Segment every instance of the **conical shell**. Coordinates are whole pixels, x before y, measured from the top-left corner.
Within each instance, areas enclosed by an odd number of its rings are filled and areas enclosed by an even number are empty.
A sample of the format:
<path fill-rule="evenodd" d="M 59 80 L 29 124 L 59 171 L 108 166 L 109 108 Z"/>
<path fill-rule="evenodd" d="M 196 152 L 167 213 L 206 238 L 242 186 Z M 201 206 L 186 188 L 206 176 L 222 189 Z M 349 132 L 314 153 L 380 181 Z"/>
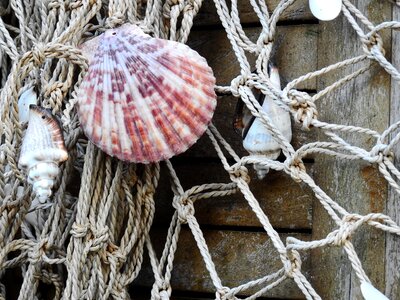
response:
<path fill-rule="evenodd" d="M 262 123 L 260 119 L 256 118 L 251 125 L 245 134 L 243 142 L 243 146 L 249 153 L 254 154 L 266 155 L 270 158 L 275 159 L 279 156 L 281 149 L 278 143 L 272 136 L 266 127 Z M 269 117 L 277 129 L 290 141 L 291 139 L 291 122 L 289 113 L 281 108 L 271 99 L 265 96 L 262 105 L 262 109 Z M 279 89 L 281 89 L 278 69 L 275 67 L 270 67 L 270 79 L 274 86 Z"/>
<path fill-rule="evenodd" d="M 234 127 L 236 131 L 241 131 L 243 139 L 243 147 L 251 154 L 258 155 L 262 155 L 274 160 L 277 159 L 281 152 L 280 146 L 268 130 L 262 123 L 260 119 L 253 116 L 249 110 L 244 107 L 244 103 L 239 99 L 236 109 L 236 115 L 234 121 Z M 269 117 L 274 125 L 283 135 L 289 142 L 292 136 L 290 114 L 281 108 L 272 100 L 262 95 L 259 100 L 263 110 Z M 271 83 L 278 89 L 281 89 L 279 73 L 278 69 L 270 63 L 268 67 L 269 75 Z M 270 169 L 258 165 L 254 165 L 254 169 L 255 169 L 259 179 L 263 179 Z"/>
<path fill-rule="evenodd" d="M 342 0 L 309 0 L 309 6 L 311 11 L 314 16 L 320 20 L 325 21 L 327 21 L 335 19 L 340 13 L 342 6 Z"/>
<path fill-rule="evenodd" d="M 82 45 L 82 50 L 89 60 L 89 69 L 77 92 L 79 118 L 84 132 L 91 141 L 109 155 L 124 161 L 146 163 L 164 160 L 183 152 L 196 142 L 206 129 L 211 119 L 216 106 L 216 96 L 214 91 L 215 79 L 211 69 L 204 58 L 184 44 L 150 37 L 142 32 L 140 28 L 134 25 L 127 24 L 116 29 L 109 30 L 100 36 Z"/>
<path fill-rule="evenodd" d="M 30 110 L 28 127 L 25 134 L 22 144 L 19 162 L 20 167 L 27 170 L 28 176 L 28 182 L 32 184 L 38 200 L 43 204 L 51 195 L 51 191 L 55 180 L 59 173 L 59 164 L 68 159 L 68 154 L 65 148 L 62 132 L 56 119 L 50 112 L 43 108 L 35 105 L 31 105 Z"/>
<path fill-rule="evenodd" d="M 373 286 L 369 283 L 365 281 L 361 283 L 361 291 L 363 296 L 365 300 L 390 300 L 386 296 L 379 291 Z"/>

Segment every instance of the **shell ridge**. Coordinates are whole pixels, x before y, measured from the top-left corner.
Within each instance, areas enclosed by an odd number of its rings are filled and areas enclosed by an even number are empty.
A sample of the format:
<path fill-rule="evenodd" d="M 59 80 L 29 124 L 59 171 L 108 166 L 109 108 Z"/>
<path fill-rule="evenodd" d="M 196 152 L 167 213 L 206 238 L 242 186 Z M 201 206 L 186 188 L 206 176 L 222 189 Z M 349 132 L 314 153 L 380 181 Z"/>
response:
<path fill-rule="evenodd" d="M 79 115 L 86 134 L 101 149 L 111 155 L 123 160 L 145 163 L 169 158 L 184 151 L 194 144 L 204 132 L 209 124 L 216 106 L 216 96 L 214 91 L 215 79 L 211 69 L 197 52 L 183 44 L 154 38 L 144 34 L 140 34 L 141 30 L 131 24 L 105 32 L 88 68 L 92 69 L 87 74 L 82 84 L 79 93 Z"/>
<path fill-rule="evenodd" d="M 136 76 L 131 76 L 131 71 L 137 73 L 141 73 L 146 72 L 146 68 L 140 68 L 139 66 L 135 66 L 131 60 L 127 60 L 126 65 L 123 69 L 128 80 L 127 87 L 131 92 L 135 99 L 132 99 L 136 107 L 140 107 L 143 111 L 140 116 L 142 121 L 146 120 L 149 122 L 143 122 L 148 128 L 146 129 L 152 130 L 154 133 L 159 132 L 156 124 L 151 116 L 154 114 L 151 112 L 152 100 L 151 96 L 147 97 L 140 91 L 139 87 L 145 84 L 147 77 L 143 78 L 144 82 L 138 82 Z M 158 142 L 154 139 L 152 139 L 147 147 L 153 148 L 150 151 L 150 157 L 156 157 L 156 153 L 154 151 L 154 147 L 150 146 Z M 166 138 L 162 137 L 161 141 L 163 150 L 167 150 L 169 147 Z M 145 66 L 145 61 L 141 64 Z M 158 133 L 158 138 L 161 136 Z"/>
<path fill-rule="evenodd" d="M 151 69 L 150 76 L 160 72 L 163 76 L 163 79 L 169 81 L 169 86 L 176 86 L 185 87 L 189 83 L 180 76 L 178 76 L 175 64 L 165 65 L 161 64 L 159 58 L 162 57 L 164 61 L 172 62 L 173 61 L 180 63 L 180 58 L 177 54 L 181 50 L 176 48 L 182 48 L 187 52 L 184 54 L 191 54 L 204 60 L 197 52 L 185 45 L 177 42 L 171 43 L 173 47 L 167 44 L 170 42 L 162 39 L 149 39 L 147 43 L 155 43 L 152 41 L 156 41 L 166 46 L 163 48 L 163 54 L 153 55 L 146 57 L 150 62 L 148 65 Z M 211 106 L 213 107 L 201 106 L 194 116 L 199 123 L 204 123 L 206 118 L 208 120 L 209 114 L 213 112 L 215 105 Z M 209 102 L 203 99 L 197 86 L 192 85 L 193 89 L 190 92 L 198 95 L 197 99 L 202 100 L 201 104 Z M 215 80 L 212 74 L 211 68 L 207 66 L 206 70 L 208 77 L 212 78 L 210 81 L 215 85 Z M 195 101 L 183 101 L 179 98 L 180 103 L 187 109 L 191 108 L 187 106 L 191 103 L 195 103 Z M 147 65 L 143 57 L 139 53 L 135 58 L 144 65 Z M 125 40 L 126 47 L 134 53 L 135 48 L 126 41 Z M 196 62 L 193 58 L 188 64 L 193 71 L 193 63 L 196 64 Z M 161 97 L 163 96 L 163 90 L 158 91 Z M 168 56 L 164 54 L 173 53 L 175 56 Z M 164 68 L 163 70 L 159 68 L 160 63 Z M 205 107 L 210 111 L 207 112 L 203 111 Z M 171 77 L 171 69 L 175 71 Z M 198 81 L 196 77 L 192 82 Z M 172 47 L 175 51 L 169 51 Z M 167 84 L 163 83 L 165 87 Z M 170 65 L 173 68 L 169 68 Z M 215 91 L 214 93 L 213 92 L 215 98 Z"/>
<path fill-rule="evenodd" d="M 123 99 L 125 106 L 131 108 L 132 106 L 137 110 L 136 108 L 146 107 L 139 101 L 138 92 L 137 88 L 133 88 L 140 82 L 130 82 L 136 80 L 134 73 L 137 69 L 132 65 L 130 63 L 131 58 L 124 53 L 129 51 L 126 46 L 126 41 L 122 40 L 123 48 L 122 46 L 123 53 L 121 53 L 117 56 L 120 61 L 121 70 L 125 75 L 126 80 L 124 87 L 128 89 L 131 93 L 133 99 Z M 135 140 L 141 145 L 138 147 L 139 152 L 133 151 L 132 152 L 136 157 L 138 161 L 144 160 L 145 155 L 146 151 L 151 153 L 152 156 L 153 150 L 151 147 L 151 143 L 148 142 L 145 134 L 147 127 L 143 119 L 144 114 L 148 115 L 148 111 L 140 114 L 136 113 L 132 121 L 137 129 L 137 136 L 141 138 Z M 133 71 L 132 75 L 129 70 Z M 128 114 L 132 114 L 131 110 Z M 129 103 L 128 100 L 132 100 Z M 135 141 L 132 142 L 135 144 Z M 131 149 L 133 150 L 133 146 Z"/>
<path fill-rule="evenodd" d="M 125 113 L 124 122 L 128 127 L 128 132 L 131 143 L 130 153 L 135 155 L 135 158 L 139 160 L 143 160 L 144 154 L 144 148 L 143 141 L 137 137 L 141 136 L 141 130 L 138 122 L 134 116 L 139 116 L 139 113 L 136 112 L 137 110 L 135 106 L 129 104 L 135 100 L 130 96 L 126 99 L 125 106 Z"/>
<path fill-rule="evenodd" d="M 104 102 L 106 104 L 108 109 L 103 110 L 105 118 L 108 120 L 108 125 L 111 130 L 112 131 L 102 136 L 102 141 L 108 144 L 108 148 L 113 152 L 122 154 L 126 148 L 131 148 L 131 142 L 127 137 L 127 133 L 124 126 L 120 126 L 123 115 L 120 108 L 123 100 L 125 80 L 124 80 L 120 73 L 120 66 L 117 55 L 119 46 L 118 43 L 113 44 L 109 42 L 108 60 L 110 83 L 110 89 L 107 96 L 113 100 L 108 102 L 106 98 Z M 107 117 L 107 110 L 110 114 L 108 119 Z"/>
<path fill-rule="evenodd" d="M 159 94 L 155 88 L 154 87 L 158 85 L 159 78 L 155 77 L 151 72 L 145 72 L 148 76 L 144 77 L 142 82 L 140 82 L 140 86 L 144 85 L 152 89 L 150 90 L 148 88 L 144 88 L 144 91 L 140 92 L 146 101 L 146 97 L 148 97 L 149 102 L 153 102 L 158 99 L 153 99 L 154 95 L 154 92 L 148 94 L 150 95 L 147 96 L 142 93 L 146 91 L 155 91 Z M 170 123 L 171 119 L 159 108 L 156 106 L 153 107 L 158 111 L 160 116 L 167 122 Z M 178 132 L 175 127 L 171 125 L 170 130 L 172 131 L 170 135 L 165 136 L 166 141 L 170 140 L 171 136 L 178 136 Z M 138 71 L 134 65 L 133 62 L 131 62 L 126 63 L 129 64 L 133 70 Z M 134 80 L 138 83 L 136 79 Z M 161 97 L 162 95 L 157 95 Z"/>
<path fill-rule="evenodd" d="M 146 75 L 141 78 L 140 86 L 149 81 L 149 86 L 150 86 L 158 93 L 157 97 L 169 98 L 165 94 L 165 89 L 161 90 L 158 86 L 163 85 L 166 87 L 172 87 L 172 84 L 166 85 L 162 82 L 169 76 L 165 76 L 161 79 L 155 76 L 155 70 L 150 68 L 147 72 L 145 67 L 141 69 L 144 69 L 140 72 L 138 69 L 137 65 L 141 65 L 145 66 L 149 65 L 153 65 L 155 66 L 157 62 L 153 58 L 151 61 L 152 63 L 145 62 L 143 57 L 138 56 L 128 60 L 127 63 L 132 70 L 136 71 L 136 76 L 139 72 Z M 179 126 L 182 128 L 176 128 L 177 126 L 171 123 L 171 125 L 175 132 L 174 137 L 174 141 L 172 144 L 174 151 L 180 150 L 185 148 L 189 144 L 193 144 L 192 138 L 186 134 L 185 136 L 181 136 L 178 131 L 182 131 L 183 126 Z M 193 122 L 192 118 L 188 115 L 184 118 L 188 122 Z M 154 101 L 158 99 L 153 99 L 155 97 L 154 93 L 150 93 L 149 97 Z M 183 101 L 183 112 L 186 107 L 187 110 L 187 101 Z M 176 107 L 181 107 L 177 105 L 173 105 L 173 103 L 169 102 L 171 108 Z M 142 95 L 144 100 L 146 100 L 145 95 Z M 131 47 L 128 43 L 126 47 Z M 162 73 L 160 69 L 158 69 L 158 72 Z M 173 120 L 173 118 L 168 118 L 168 120 Z M 169 149 L 168 145 L 165 149 Z M 131 76 L 136 79 L 135 76 Z M 193 128 L 196 129 L 196 127 Z"/>
<path fill-rule="evenodd" d="M 139 55 L 136 57 L 132 56 L 131 59 L 128 59 L 126 65 L 127 63 L 128 69 L 134 70 L 133 74 L 144 74 L 145 76 L 141 77 L 142 81 L 140 82 L 133 76 L 132 76 L 138 87 L 139 93 L 142 97 L 145 103 L 148 102 L 152 103 L 157 102 L 157 96 L 154 100 L 154 91 L 158 91 L 154 87 L 159 85 L 162 80 L 159 78 L 154 76 L 153 72 L 148 71 L 148 67 L 149 63 L 143 60 L 145 59 Z M 169 142 L 173 136 L 175 139 L 180 136 L 173 126 L 170 126 L 170 128 L 163 128 L 169 130 L 169 132 L 161 131 L 164 136 L 162 141 L 164 149 L 169 150 Z M 152 107 L 151 111 L 158 112 L 158 114 L 151 113 L 155 116 L 163 117 L 163 120 L 167 121 L 168 123 L 164 122 L 157 122 L 157 124 L 162 125 L 167 125 L 169 122 L 169 120 L 162 110 L 155 105 L 150 104 Z M 129 43 L 125 43 L 128 50 L 131 46 Z M 163 97 L 158 92 L 160 98 Z M 144 66 L 141 68 L 137 66 Z M 138 98 L 141 99 L 140 95 Z M 151 61 L 154 63 L 154 60 Z M 148 104 L 143 105 L 147 106 Z"/>

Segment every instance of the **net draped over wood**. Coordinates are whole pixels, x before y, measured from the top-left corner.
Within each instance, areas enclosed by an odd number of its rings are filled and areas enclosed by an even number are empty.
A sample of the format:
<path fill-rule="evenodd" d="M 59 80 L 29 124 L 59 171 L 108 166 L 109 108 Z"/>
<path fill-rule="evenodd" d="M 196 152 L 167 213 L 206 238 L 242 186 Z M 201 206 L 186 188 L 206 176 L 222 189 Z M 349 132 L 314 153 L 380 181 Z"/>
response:
<path fill-rule="evenodd" d="M 215 299 L 233 299 L 248 290 L 257 291 L 245 299 L 254 299 L 267 293 L 286 279 L 293 280 L 308 299 L 321 299 L 301 269 L 303 253 L 316 248 L 336 246 L 343 247 L 360 282 L 370 282 L 351 240 L 362 224 L 400 236 L 400 226 L 382 212 L 360 215 L 346 210 L 317 185 L 302 160 L 312 154 L 331 156 L 357 164 L 362 161 L 375 165 L 395 193 L 400 193 L 400 171 L 394 166 L 394 150 L 400 142 L 400 120 L 395 120 L 384 132 L 352 125 L 330 123 L 318 118 L 319 100 L 345 85 L 372 68 L 382 68 L 391 76 L 393 84 L 400 84 L 400 72 L 385 56 L 381 32 L 400 29 L 400 22 L 390 21 L 374 25 L 348 0 L 343 0 L 342 12 L 363 46 L 363 53 L 292 80 L 280 92 L 270 83 L 267 73 L 278 22 L 285 11 L 296 0 L 282 0 L 270 14 L 264 1 L 249 0 L 262 26 L 262 31 L 257 40 L 250 40 L 241 25 L 236 0 L 228 4 L 223 0 L 213 1 L 241 69 L 229 86 L 216 86 L 216 92 L 241 98 L 253 115 L 260 119 L 282 148 L 285 160 L 281 162 L 254 155 L 239 157 L 212 123 L 206 133 L 231 181 L 227 183 L 203 184 L 184 191 L 171 161 L 164 162 L 169 172 L 174 197 L 171 201 L 175 210 L 161 257 L 156 256 L 149 233 L 155 210 L 155 193 L 160 175 L 160 164 L 143 165 L 127 164 L 110 158 L 85 140 L 80 128 L 75 109 L 74 91 L 89 65 L 76 46 L 85 39 L 127 22 L 138 24 L 146 32 L 156 37 L 186 42 L 203 0 L 150 0 L 146 2 L 121 0 L 60 1 L 0 0 L 1 119 L 0 134 L 2 138 L 0 149 L 0 283 L 0 299 L 6 299 L 12 291 L 3 282 L 8 270 L 20 268 L 24 277 L 18 299 L 41 299 L 45 296 L 39 286 L 43 283 L 54 286 L 54 299 L 127 299 L 129 287 L 140 271 L 144 252 L 148 252 L 155 280 L 151 293 L 152 299 L 169 299 L 172 291 L 170 280 L 182 225 L 187 224 L 196 242 L 215 289 Z M 282 267 L 240 286 L 225 286 L 214 263 L 196 216 L 194 202 L 229 195 L 241 192 L 278 252 Z M 17 164 L 23 135 L 26 128 L 19 123 L 17 102 L 20 94 L 33 86 L 38 93 L 41 104 L 60 117 L 70 158 L 63 166 L 49 204 L 32 206 L 31 188 Z M 333 221 L 333 231 L 321 240 L 303 241 L 292 237 L 282 240 L 250 189 L 249 167 L 253 164 L 290 175 L 294 184 L 301 182 L 309 187 Z M 295 149 L 274 126 L 252 93 L 257 89 L 290 113 L 293 121 L 301 123 L 304 130 L 319 130 L 325 134 L 327 140 L 308 143 Z M 353 65 L 355 71 L 314 94 L 296 89 L 300 83 Z M 373 141 L 373 146 L 368 148 L 353 144 L 343 137 L 350 135 L 359 135 Z M 257 56 L 256 64 L 251 66 L 247 59 L 248 52 Z M 76 179 L 81 177 L 80 190 L 76 186 Z M 29 223 L 27 215 L 36 221 Z"/>

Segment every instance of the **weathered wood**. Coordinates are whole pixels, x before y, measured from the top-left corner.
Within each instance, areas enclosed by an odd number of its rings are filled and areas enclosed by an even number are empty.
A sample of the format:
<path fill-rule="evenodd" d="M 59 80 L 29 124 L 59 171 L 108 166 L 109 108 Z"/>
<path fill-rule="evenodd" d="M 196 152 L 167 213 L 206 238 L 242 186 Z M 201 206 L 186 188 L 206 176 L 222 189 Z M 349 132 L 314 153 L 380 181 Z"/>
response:
<path fill-rule="evenodd" d="M 316 70 L 317 66 L 317 47 L 318 25 L 300 25 L 298 26 L 279 26 L 275 44 L 273 59 L 280 68 L 280 73 L 283 87 L 289 81 L 307 73 Z M 233 79 L 240 74 L 240 68 L 236 60 L 235 55 L 224 31 L 220 30 L 208 31 L 203 30 L 192 32 L 190 38 L 189 45 L 205 57 L 212 68 L 217 79 L 218 84 L 227 85 Z M 234 132 L 232 124 L 237 98 L 230 96 L 218 97 L 218 105 L 214 116 L 213 121 L 224 137 L 232 146 L 239 155 L 243 156 L 248 154 L 242 146 L 242 141 L 240 136 Z M 184 156 L 197 157 L 217 157 L 215 150 L 206 136 L 197 142 Z M 300 129 L 299 124 L 293 124 L 293 134 L 292 145 L 296 148 L 304 144 L 305 141 L 312 139 L 313 132 L 306 132 Z M 316 90 L 316 80 L 311 80 L 298 86 L 299 89 L 303 89 Z M 260 33 L 261 28 L 250 28 L 245 30 L 254 41 Z M 249 62 L 254 66 L 256 57 L 249 55 Z"/>
<path fill-rule="evenodd" d="M 217 270 L 224 286 L 234 287 L 275 272 L 283 267 L 278 254 L 267 235 L 263 232 L 218 231 L 214 230 L 202 230 Z M 189 229 L 184 228 L 180 235 L 177 252 L 175 257 L 171 283 L 173 290 L 211 293 L 215 292 L 202 258 Z M 269 298 L 305 299 L 293 280 L 287 280 L 266 294 Z M 142 268 L 141 274 L 134 284 L 150 286 L 154 280 L 148 265 Z M 151 232 L 152 239 L 159 254 L 162 249 L 164 239 L 161 231 Z M 307 252 L 302 255 L 303 260 L 302 269 L 305 275 L 308 276 L 310 260 Z M 308 234 L 293 234 L 292 236 L 305 240 L 310 239 Z M 286 238 L 289 234 L 281 234 L 282 239 Z M 250 293 L 244 291 L 244 296 Z"/>
<path fill-rule="evenodd" d="M 311 229 L 312 204 L 313 198 L 312 192 L 304 185 L 295 183 L 290 177 L 280 172 L 271 171 L 264 180 L 258 180 L 253 171 L 250 187 L 274 227 L 296 230 L 301 229 Z M 196 217 L 201 225 L 255 227 L 262 227 L 241 193 L 237 192 L 233 195 L 222 197 L 198 200 L 195 204 Z M 230 182 L 229 177 L 220 162 L 207 162 L 201 161 L 197 163 L 185 164 L 174 164 L 178 176 L 185 189 L 201 184 L 215 182 Z M 174 211 L 171 204 L 173 195 L 170 189 L 170 184 L 167 177 L 164 169 L 156 199 L 156 211 L 155 224 L 168 224 Z M 307 168 L 312 172 L 312 164 L 307 164 Z"/>
<path fill-rule="evenodd" d="M 333 123 L 355 125 L 371 128 L 382 132 L 388 125 L 390 86 L 390 79 L 383 69 L 379 68 L 372 69 L 317 103 L 320 114 L 319 119 Z M 360 162 L 350 162 L 322 156 L 316 158 L 315 177 L 318 185 L 337 202 L 350 212 L 365 214 L 373 212 L 384 212 L 385 208 L 387 188 L 386 182 L 376 168 Z M 360 292 L 358 280 L 344 251 L 340 248 L 315 249 L 312 253 L 312 262 L 313 284 L 323 299 L 363 299 Z M 322 67 L 362 53 L 361 44 L 349 23 L 342 16 L 334 21 L 321 23 L 318 47 L 318 68 Z M 356 232 L 352 239 L 353 243 L 365 270 L 375 287 L 384 291 L 385 257 L 385 235 L 380 231 L 367 227 L 363 227 Z M 373 23 L 377 24 L 391 17 L 391 3 L 368 0 L 360 0 L 353 2 Z M 336 227 L 320 204 L 315 204 L 313 213 L 313 239 L 319 239 L 324 237 Z M 340 70 L 318 79 L 318 86 L 319 90 L 350 73 L 359 67 L 352 66 L 344 70 Z M 350 143 L 370 147 L 374 145 L 372 140 L 360 139 L 358 135 L 346 135 L 345 137 Z M 384 33 L 383 37 L 387 46 L 390 35 Z"/>
<path fill-rule="evenodd" d="M 391 234 L 387 234 L 386 245 L 386 295 L 391 299 L 400 299 L 400 241 L 399 237 Z M 400 120 L 400 85 L 398 81 L 392 81 L 391 90 L 390 122 L 392 124 Z M 389 195 L 387 205 L 387 214 L 398 224 L 400 224 L 400 207 L 399 196 L 393 189 L 389 189 Z M 400 32 L 396 31 L 392 31 L 392 62 L 397 69 L 400 69 L 400 53 L 398 49 L 400 49 Z M 393 5 L 393 20 L 400 20 L 400 8 Z M 393 150 L 396 158 L 400 157 L 400 147 L 396 146 Z M 400 168 L 400 163 L 397 159 L 396 164 L 397 168 Z"/>
<path fill-rule="evenodd" d="M 285 10 L 280 19 L 280 21 L 292 21 L 311 20 L 315 20 L 309 9 L 308 0 L 300 0 L 295 2 Z M 202 7 L 199 12 L 194 21 L 196 26 L 208 26 L 212 25 L 221 24 L 219 17 L 218 17 L 214 3 L 212 0 L 207 0 L 203 2 Z M 241 24 L 255 23 L 260 21 L 259 20 L 252 7 L 249 1 L 238 0 L 238 8 Z M 266 0 L 266 4 L 270 13 L 276 8 L 280 1 L 278 0 Z M 231 3 L 228 3 L 229 8 Z"/>
<path fill-rule="evenodd" d="M 276 34 L 272 59 L 276 63 L 280 70 L 280 74 L 283 82 L 287 82 L 316 69 L 317 63 L 317 49 L 318 25 L 309 25 L 283 26 L 278 26 Z M 230 84 L 231 80 L 240 74 L 240 68 L 231 45 L 223 29 L 216 30 L 200 30 L 192 31 L 187 44 L 207 59 L 208 63 L 212 69 L 219 85 L 226 85 Z M 244 29 L 250 40 L 256 41 L 261 31 L 262 27 L 253 27 Z M 311 80 L 301 85 L 297 88 L 304 89 L 316 90 L 316 80 Z M 249 54 L 248 59 L 251 66 L 255 67 L 256 56 Z"/>

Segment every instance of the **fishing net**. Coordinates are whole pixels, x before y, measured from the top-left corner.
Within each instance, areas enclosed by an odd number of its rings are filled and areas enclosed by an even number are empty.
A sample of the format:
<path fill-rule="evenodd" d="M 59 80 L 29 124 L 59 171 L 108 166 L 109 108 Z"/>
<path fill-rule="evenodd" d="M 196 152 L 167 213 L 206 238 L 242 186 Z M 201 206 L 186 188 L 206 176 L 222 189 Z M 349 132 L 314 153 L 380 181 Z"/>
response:
<path fill-rule="evenodd" d="M 1 118 L 0 181 L 0 298 L 37 299 L 48 298 L 61 299 L 128 299 L 131 284 L 139 274 L 145 251 L 149 257 L 154 278 L 151 299 L 169 299 L 172 293 L 171 276 L 182 225 L 187 224 L 200 252 L 214 288 L 216 299 L 233 299 L 246 293 L 251 300 L 264 295 L 287 279 L 295 282 L 307 299 L 321 299 L 301 268 L 303 255 L 312 249 L 338 246 L 343 248 L 360 283 L 370 282 L 351 240 L 361 225 L 367 225 L 394 235 L 400 235 L 400 227 L 387 215 L 380 213 L 360 214 L 349 212 L 318 186 L 305 167 L 304 158 L 315 153 L 359 164 L 361 160 L 376 166 L 394 193 L 400 193 L 400 172 L 394 164 L 394 150 L 400 141 L 399 121 L 395 120 L 382 132 L 352 124 L 335 124 L 318 118 L 319 100 L 342 88 L 372 68 L 380 68 L 390 74 L 394 86 L 400 82 L 400 72 L 385 56 L 381 32 L 400 28 L 400 22 L 390 20 L 374 25 L 348 0 L 343 0 L 342 12 L 346 25 L 353 28 L 364 51 L 355 56 L 304 75 L 289 82 L 281 92 L 271 84 L 267 72 L 279 20 L 296 0 L 282 0 L 272 11 L 263 1 L 249 0 L 263 29 L 256 39 L 250 39 L 241 25 L 237 0 L 214 0 L 215 7 L 240 67 L 240 71 L 229 86 L 215 86 L 217 93 L 233 95 L 232 102 L 240 97 L 252 114 L 259 119 L 282 148 L 284 161 L 277 161 L 254 155 L 239 157 L 213 124 L 206 133 L 230 179 L 227 183 L 203 184 L 184 190 L 171 162 L 162 162 L 168 171 L 174 196 L 170 200 L 175 210 L 167 234 L 165 245 L 160 255 L 155 252 L 149 233 L 155 212 L 155 194 L 160 176 L 160 164 L 139 165 L 123 163 L 106 155 L 86 140 L 81 131 L 75 109 L 75 87 L 79 85 L 89 65 L 76 46 L 84 40 L 127 22 L 137 24 L 146 32 L 154 36 L 186 43 L 203 0 L 132 1 L 118 0 L 62 1 L 0 0 Z M 241 192 L 268 236 L 281 262 L 280 267 L 239 286 L 226 286 L 222 281 L 196 217 L 194 204 L 208 198 L 218 198 Z M 39 95 L 40 105 L 51 110 L 61 121 L 69 158 L 62 168 L 49 203 L 33 204 L 31 186 L 27 183 L 26 176 L 17 166 L 22 138 L 26 129 L 18 120 L 18 97 L 32 86 Z M 290 237 L 283 241 L 252 192 L 249 173 L 252 165 L 288 174 L 295 185 L 299 182 L 309 187 L 333 221 L 332 231 L 323 239 L 306 241 Z M 274 126 L 254 95 L 254 90 L 261 92 L 291 114 L 293 120 L 301 125 L 304 130 L 319 131 L 325 134 L 326 140 L 306 143 L 295 149 Z M 298 89 L 300 83 L 350 66 L 355 67 L 344 77 L 312 94 Z M 344 139 L 344 134 L 372 140 L 372 147 L 364 147 Z M 10 278 L 22 276 L 22 285 L 17 289 Z M 248 57 L 249 52 L 257 57 L 255 64 L 249 64 Z"/>

